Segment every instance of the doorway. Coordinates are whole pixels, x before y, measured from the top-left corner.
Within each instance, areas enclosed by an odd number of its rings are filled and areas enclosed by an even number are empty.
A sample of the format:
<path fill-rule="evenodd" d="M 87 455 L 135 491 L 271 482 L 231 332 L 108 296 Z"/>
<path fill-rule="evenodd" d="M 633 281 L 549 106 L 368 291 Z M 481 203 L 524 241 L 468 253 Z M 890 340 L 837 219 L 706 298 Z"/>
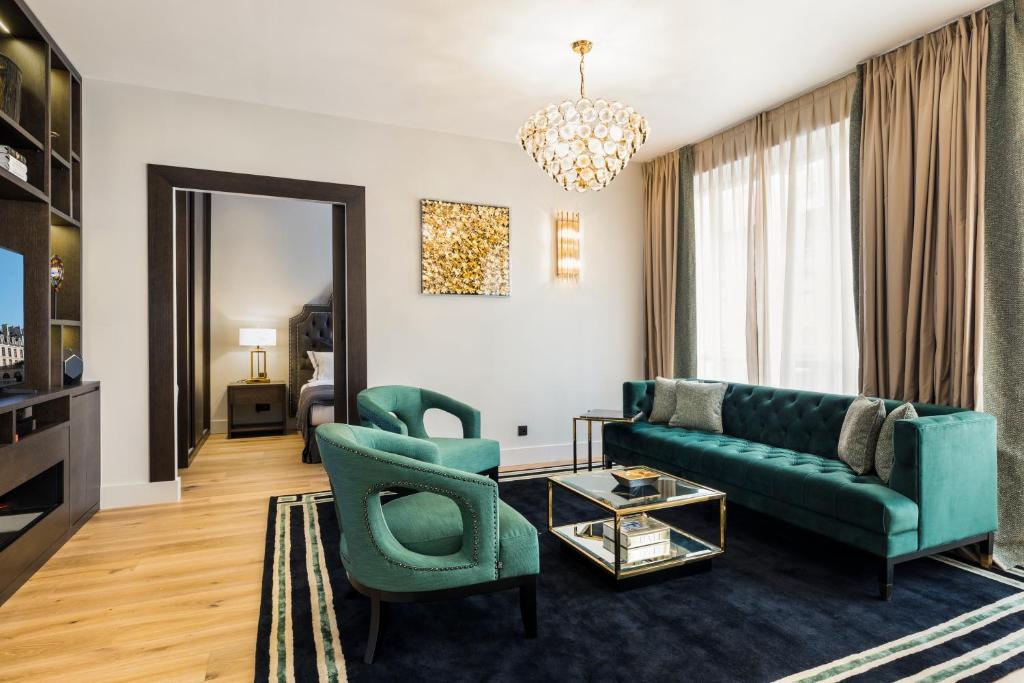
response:
<path fill-rule="evenodd" d="M 357 423 L 356 396 L 366 385 L 365 206 L 365 189 L 357 186 L 175 167 L 152 165 L 148 166 L 149 241 L 149 272 L 150 481 L 173 481 L 182 458 L 187 462 L 210 429 L 210 404 L 198 394 L 209 394 L 209 301 L 203 301 L 196 285 L 209 284 L 209 251 L 188 248 L 187 239 L 202 240 L 209 232 L 209 193 L 227 193 L 322 202 L 331 205 L 332 302 L 333 338 L 344 341 L 334 346 L 335 367 L 346 369 L 334 381 L 335 422 Z M 192 378 L 191 385 L 174 393 L 182 372 Z M 190 359 L 169 352 L 169 339 Z M 175 413 L 187 410 L 187 421 L 179 422 Z M 176 218 L 191 221 L 179 231 Z M 183 330 L 175 319 L 193 322 Z"/>

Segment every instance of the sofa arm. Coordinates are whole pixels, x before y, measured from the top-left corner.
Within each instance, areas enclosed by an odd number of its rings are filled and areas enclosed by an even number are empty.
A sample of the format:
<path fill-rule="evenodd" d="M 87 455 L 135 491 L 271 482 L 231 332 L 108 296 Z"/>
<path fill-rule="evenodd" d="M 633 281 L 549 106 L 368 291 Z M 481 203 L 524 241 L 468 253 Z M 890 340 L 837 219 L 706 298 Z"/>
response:
<path fill-rule="evenodd" d="M 644 381 L 627 381 L 623 383 L 623 414 L 628 417 L 635 415 L 640 411 L 644 414 L 643 419 L 647 419 L 652 409 L 655 383 L 652 379 Z"/>
<path fill-rule="evenodd" d="M 889 486 L 915 501 L 919 507 L 919 549 L 925 549 L 994 531 L 997 525 L 997 481 L 996 422 L 993 416 L 985 413 L 966 411 L 957 413 L 897 421 L 894 432 L 894 462 Z"/>

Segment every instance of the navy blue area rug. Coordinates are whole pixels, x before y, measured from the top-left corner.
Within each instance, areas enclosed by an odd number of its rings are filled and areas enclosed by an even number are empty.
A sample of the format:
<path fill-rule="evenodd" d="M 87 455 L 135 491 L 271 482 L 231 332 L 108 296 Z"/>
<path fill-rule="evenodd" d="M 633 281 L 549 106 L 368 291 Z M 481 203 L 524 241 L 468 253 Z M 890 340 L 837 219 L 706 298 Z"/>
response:
<path fill-rule="evenodd" d="M 566 549 L 546 531 L 546 481 L 540 478 L 501 482 L 501 497 L 540 529 L 541 571 L 538 600 L 539 634 L 537 640 L 524 640 L 515 591 L 448 602 L 391 605 L 376 663 L 368 666 L 362 662 L 369 616 L 369 600 L 350 591 L 338 554 L 338 527 L 329 492 L 284 496 L 271 499 L 256 661 L 256 681 L 632 681 L 943 681 L 993 681 L 1024 667 L 1024 577 L 986 571 L 951 558 L 928 558 L 897 566 L 894 599 L 887 603 L 877 599 L 876 564 L 867 556 L 736 506 L 730 506 L 726 554 L 716 559 L 711 571 L 620 591 L 590 562 Z M 600 510 L 566 492 L 556 492 L 556 523 L 600 518 Z M 716 523 L 694 508 L 664 513 L 664 519 L 712 538 Z"/>

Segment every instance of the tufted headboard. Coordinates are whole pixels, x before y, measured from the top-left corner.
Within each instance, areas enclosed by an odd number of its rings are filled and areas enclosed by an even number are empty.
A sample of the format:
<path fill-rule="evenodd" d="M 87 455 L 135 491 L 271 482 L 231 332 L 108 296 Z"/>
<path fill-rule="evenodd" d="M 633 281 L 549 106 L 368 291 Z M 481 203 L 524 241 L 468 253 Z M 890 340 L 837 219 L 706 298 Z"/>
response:
<path fill-rule="evenodd" d="M 333 294 L 326 304 L 309 303 L 304 305 L 300 313 L 289 319 L 288 327 L 289 343 L 289 415 L 296 416 L 300 388 L 311 379 L 314 370 L 306 351 L 333 351 L 333 322 L 332 318 Z"/>

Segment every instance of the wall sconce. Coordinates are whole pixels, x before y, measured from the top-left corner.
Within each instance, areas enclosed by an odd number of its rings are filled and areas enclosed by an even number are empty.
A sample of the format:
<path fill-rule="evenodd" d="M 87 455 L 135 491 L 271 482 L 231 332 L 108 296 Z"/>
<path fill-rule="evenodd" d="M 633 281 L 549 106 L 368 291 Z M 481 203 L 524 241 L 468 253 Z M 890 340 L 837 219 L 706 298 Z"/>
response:
<path fill-rule="evenodd" d="M 581 230 L 579 213 L 559 212 L 555 218 L 556 256 L 556 276 L 558 280 L 575 282 L 579 281 L 581 260 L 580 252 Z"/>

